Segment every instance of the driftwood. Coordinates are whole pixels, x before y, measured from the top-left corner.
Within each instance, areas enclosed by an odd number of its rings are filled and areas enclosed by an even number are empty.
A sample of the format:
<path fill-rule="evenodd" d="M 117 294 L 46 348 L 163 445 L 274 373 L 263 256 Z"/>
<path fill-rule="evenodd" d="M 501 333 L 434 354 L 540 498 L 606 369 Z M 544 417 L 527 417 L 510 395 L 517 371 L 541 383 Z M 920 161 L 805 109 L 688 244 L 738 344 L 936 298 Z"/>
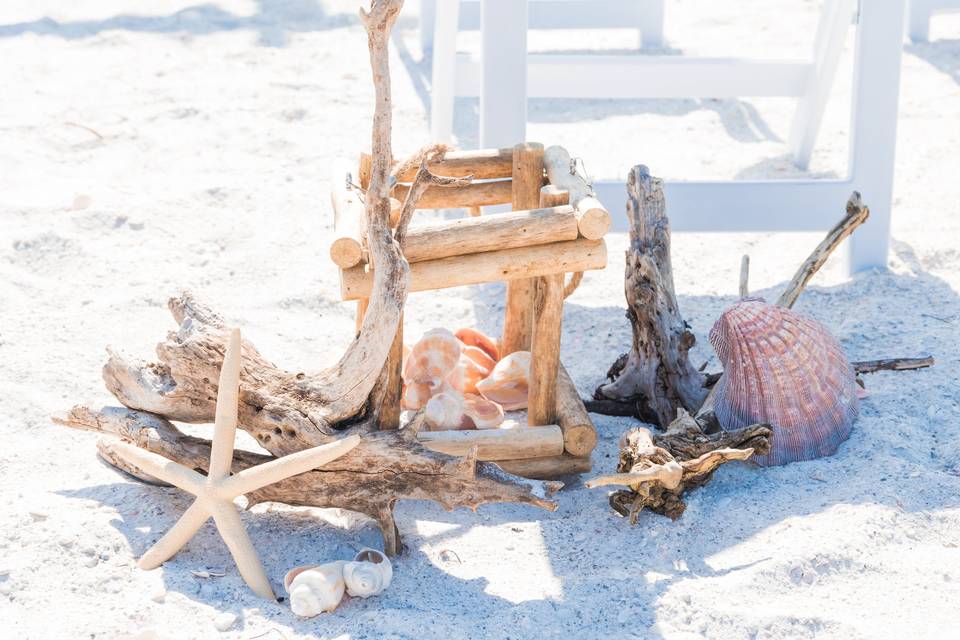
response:
<path fill-rule="evenodd" d="M 403 0 L 373 0 L 369 11 L 360 11 L 367 32 L 375 94 L 371 155 L 358 172 L 365 192 L 365 231 L 370 260 L 378 266 L 371 277 L 357 336 L 337 365 L 319 373 L 287 372 L 267 361 L 250 342 L 242 342 L 243 365 L 240 384 L 239 425 L 275 458 L 358 433 L 363 439 L 348 455 L 322 467 L 245 495 L 250 503 L 274 501 L 295 505 L 344 508 L 370 515 L 381 525 L 386 553 L 397 554 L 402 547 L 391 510 L 398 499 L 432 499 L 448 508 L 473 507 L 490 502 L 519 502 L 549 509 L 557 508 L 547 497 L 561 485 L 521 479 L 508 474 L 493 464 L 476 462 L 476 449 L 461 459 L 430 451 L 417 442 L 418 420 L 399 431 L 378 432 L 381 422 L 392 423 L 396 416 L 384 416 L 397 402 L 383 402 L 398 358 L 387 358 L 395 348 L 411 275 L 400 245 L 406 225 L 399 224 L 396 239 L 390 226 L 392 177 L 391 110 L 388 41 Z M 204 470 L 211 443 L 181 434 L 170 422 L 208 423 L 213 421 L 218 377 L 228 330 L 220 316 L 188 294 L 170 301 L 169 307 L 180 327 L 157 347 L 158 363 L 143 363 L 112 353 L 103 371 L 106 386 L 125 407 L 96 411 L 77 406 L 59 423 L 118 437 L 195 469 Z M 461 189 L 462 178 L 436 181 L 424 169 L 432 158 L 423 158 L 408 192 L 416 194 L 424 183 L 436 188 Z M 238 451 L 233 463 L 237 470 L 266 461 L 269 457 Z M 111 455 L 108 441 L 99 446 L 103 457 L 144 480 L 153 480 Z M 408 200 L 403 207 L 408 212 L 417 204 Z"/>
<path fill-rule="evenodd" d="M 585 484 L 590 488 L 612 485 L 626 485 L 628 489 L 615 491 L 608 497 L 612 508 L 635 523 L 640 512 L 646 508 L 676 520 L 685 510 L 683 495 L 688 491 L 706 484 L 720 465 L 733 460 L 745 460 L 755 453 L 766 453 L 769 449 L 770 428 L 765 425 L 754 425 L 738 430 L 708 435 L 703 433 L 699 424 L 682 409 L 680 415 L 662 435 L 652 435 L 650 429 L 643 427 L 632 428 L 622 438 L 617 474 L 597 477 Z"/>
<path fill-rule="evenodd" d="M 698 409 L 707 393 L 704 387 L 704 376 L 689 361 L 688 353 L 696 341 L 695 336 L 681 316 L 674 288 L 670 251 L 670 232 L 661 180 L 651 176 L 646 166 L 638 165 L 631 170 L 628 179 L 627 215 L 630 223 L 630 244 L 626 256 L 625 293 L 628 307 L 626 312 L 633 331 L 632 349 L 613 366 L 609 374 L 612 381 L 596 389 L 594 399 L 629 405 L 641 420 L 664 427 L 672 421 L 680 408 L 692 413 Z M 608 409 L 608 405 L 590 403 L 589 408 L 593 411 Z"/>

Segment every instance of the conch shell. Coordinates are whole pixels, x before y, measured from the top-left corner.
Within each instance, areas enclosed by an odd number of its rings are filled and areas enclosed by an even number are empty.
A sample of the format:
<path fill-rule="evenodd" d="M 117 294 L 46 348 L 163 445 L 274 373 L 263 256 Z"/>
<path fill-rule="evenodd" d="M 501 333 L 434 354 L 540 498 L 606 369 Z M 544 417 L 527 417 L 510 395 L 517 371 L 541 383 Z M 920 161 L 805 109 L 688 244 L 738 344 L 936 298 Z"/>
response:
<path fill-rule="evenodd" d="M 468 346 L 476 347 L 482 350 L 495 362 L 500 359 L 499 353 L 499 349 L 495 340 L 487 336 L 481 332 L 471 328 L 461 328 L 454 334 L 464 345 Z"/>
<path fill-rule="evenodd" d="M 336 609 L 343 597 L 346 586 L 343 573 L 344 567 L 348 563 L 344 561 L 337 561 L 321 565 L 305 566 L 294 568 L 286 574 L 284 581 L 285 588 L 290 597 L 291 609 L 297 616 L 312 617 L 324 612 L 331 612 Z"/>
<path fill-rule="evenodd" d="M 461 352 L 458 363 L 447 378 L 447 382 L 455 389 L 464 393 L 478 394 L 476 384 L 490 374 L 496 364 L 495 360 L 488 355 L 484 350 L 474 346 L 463 346 Z"/>
<path fill-rule="evenodd" d="M 416 343 L 412 347 L 403 364 L 402 373 L 403 381 L 408 384 L 413 383 L 426 384 L 433 392 L 437 391 L 457 364 L 459 360 L 461 351 L 461 343 L 452 333 L 445 329 L 435 329 L 428 332 Z"/>
<path fill-rule="evenodd" d="M 353 562 L 345 563 L 343 567 L 343 576 L 346 586 L 347 593 L 351 596 L 365 598 L 382 593 L 391 583 L 393 571 L 389 559 L 382 553 L 374 549 L 366 548 L 358 552 Z"/>
<path fill-rule="evenodd" d="M 424 420 L 426 427 L 430 430 L 449 430 L 488 429 L 497 427 L 503 420 L 503 409 L 497 404 L 474 394 L 462 394 L 452 389 L 448 389 L 432 397 L 427 403 L 424 413 Z"/>
<path fill-rule="evenodd" d="M 489 376 L 483 380 L 477 383 L 476 387 L 483 397 L 499 404 L 507 411 L 527 408 L 531 355 L 530 351 L 517 351 L 506 356 L 498 362 Z"/>
<path fill-rule="evenodd" d="M 858 412 L 858 398 L 854 372 L 837 341 L 823 325 L 812 319 L 787 309 L 769 304 L 758 298 L 746 298 L 725 311 L 713 326 L 709 337 L 725 369 L 716 391 L 714 411 L 723 429 L 738 429 L 757 423 L 770 423 L 774 430 L 769 454 L 755 456 L 751 459 L 764 466 L 773 466 L 831 455 L 849 435 Z"/>

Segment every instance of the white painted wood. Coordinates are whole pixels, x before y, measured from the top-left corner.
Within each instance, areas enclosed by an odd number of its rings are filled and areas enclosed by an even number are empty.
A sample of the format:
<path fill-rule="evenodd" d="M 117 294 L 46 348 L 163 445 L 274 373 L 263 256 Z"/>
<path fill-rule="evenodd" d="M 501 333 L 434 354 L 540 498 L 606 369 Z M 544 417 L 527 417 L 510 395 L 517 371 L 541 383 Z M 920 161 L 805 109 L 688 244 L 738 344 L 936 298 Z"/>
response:
<path fill-rule="evenodd" d="M 909 13 L 909 36 L 912 42 L 927 42 L 929 38 L 929 26 L 932 15 L 939 12 L 960 11 L 960 0 L 910 0 Z"/>
<path fill-rule="evenodd" d="M 424 53 L 433 49 L 435 35 L 438 30 L 435 23 L 435 17 L 437 0 L 421 0 L 420 4 L 419 27 L 419 33 L 421 49 Z M 447 0 L 440 1 L 445 4 Z"/>
<path fill-rule="evenodd" d="M 573 29 L 624 29 L 634 26 L 639 30 L 643 46 L 663 46 L 664 0 L 533 0 L 529 5 L 529 28 L 538 30 Z M 480 30 L 481 0 L 460 0 L 460 16 L 457 29 L 463 31 Z M 425 11 L 431 12 L 437 4 L 453 0 L 422 0 L 421 11 L 421 31 L 428 31 L 433 22 L 427 22 Z M 421 40 L 432 40 L 432 36 L 421 35 Z"/>
<path fill-rule="evenodd" d="M 457 71 L 456 45 L 457 33 L 456 26 L 458 22 L 460 5 L 459 1 L 441 0 L 439 7 L 435 5 L 431 8 L 436 26 L 431 32 L 436 33 L 435 52 L 432 65 L 431 119 L 431 134 L 435 142 L 451 142 L 452 138 L 455 97 L 455 79 Z"/>
<path fill-rule="evenodd" d="M 649 0 L 637 3 L 641 5 L 640 26 L 640 48 L 659 48 L 664 46 L 665 14 L 665 0 Z"/>
<path fill-rule="evenodd" d="M 527 104 L 526 86 L 527 80 L 527 66 L 516 62 L 525 60 L 527 55 L 527 2 L 523 0 L 481 0 L 481 48 L 482 52 L 480 106 L 480 148 L 510 147 L 525 139 Z"/>
<path fill-rule="evenodd" d="M 814 54 L 814 61 L 808 77 L 806 89 L 798 103 L 792 123 L 789 141 L 789 147 L 798 167 L 807 169 L 819 131 L 823 115 L 835 77 L 840 58 L 852 18 L 856 9 L 857 0 L 828 0 L 824 6 L 817 32 Z"/>
<path fill-rule="evenodd" d="M 806 90 L 813 65 L 807 62 L 760 61 L 716 58 L 690 58 L 675 56 L 597 55 L 576 55 L 530 54 L 528 58 L 527 97 L 580 98 L 729 98 L 751 96 L 802 96 Z M 482 61 L 475 56 L 464 53 L 457 56 L 455 94 L 459 96 L 477 96 L 481 91 Z M 644 82 L 623 82 L 624 77 L 642 77 Z"/>
<path fill-rule="evenodd" d="M 854 66 L 855 70 L 852 102 L 849 168 L 855 189 L 861 192 L 864 203 L 870 207 L 870 219 L 850 238 L 849 267 L 852 272 L 873 268 L 885 268 L 888 254 L 896 141 L 902 46 L 904 34 L 905 0 L 860 0 L 860 6 Z"/>

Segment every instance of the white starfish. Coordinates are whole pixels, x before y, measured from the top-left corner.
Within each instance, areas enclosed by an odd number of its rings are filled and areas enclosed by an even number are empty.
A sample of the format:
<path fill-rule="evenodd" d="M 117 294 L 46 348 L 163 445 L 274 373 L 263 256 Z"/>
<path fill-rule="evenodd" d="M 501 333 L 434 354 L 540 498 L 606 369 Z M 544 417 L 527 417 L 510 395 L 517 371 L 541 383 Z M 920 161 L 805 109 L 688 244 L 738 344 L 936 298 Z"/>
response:
<path fill-rule="evenodd" d="M 138 565 L 145 570 L 156 568 L 179 551 L 212 515 L 221 536 L 227 545 L 243 578 L 253 591 L 264 598 L 276 599 L 262 564 L 244 527 L 233 498 L 328 463 L 346 454 L 360 442 L 360 436 L 355 435 L 327 444 L 294 453 L 230 475 L 238 417 L 239 381 L 241 363 L 239 330 L 234 329 L 231 333 L 221 369 L 209 468 L 206 476 L 159 455 L 125 442 L 113 443 L 112 448 L 118 455 L 145 472 L 197 496 L 196 501 L 190 506 L 177 523 L 140 558 Z"/>

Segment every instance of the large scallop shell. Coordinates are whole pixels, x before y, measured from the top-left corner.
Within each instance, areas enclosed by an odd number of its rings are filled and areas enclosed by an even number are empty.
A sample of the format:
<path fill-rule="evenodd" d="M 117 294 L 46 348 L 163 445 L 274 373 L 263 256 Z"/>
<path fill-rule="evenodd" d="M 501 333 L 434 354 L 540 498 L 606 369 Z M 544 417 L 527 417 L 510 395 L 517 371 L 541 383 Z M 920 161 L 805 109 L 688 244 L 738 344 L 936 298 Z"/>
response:
<path fill-rule="evenodd" d="M 447 382 L 454 388 L 464 393 L 478 394 L 476 384 L 488 376 L 496 365 L 495 361 L 483 350 L 478 347 L 470 346 L 462 346 L 459 362 L 447 378 Z"/>
<path fill-rule="evenodd" d="M 476 384 L 476 386 L 482 397 L 502 405 L 504 410 L 516 410 L 526 408 L 528 399 L 529 381 L 531 355 L 530 351 L 517 351 L 506 356 L 498 362 L 489 376 Z"/>
<path fill-rule="evenodd" d="M 479 331 L 471 328 L 462 328 L 456 331 L 455 335 L 464 345 L 469 346 L 476 347 L 482 350 L 495 362 L 500 360 L 499 349 L 495 340 Z"/>
<path fill-rule="evenodd" d="M 836 339 L 817 321 L 784 308 L 771 305 L 758 298 L 746 298 L 725 311 L 710 331 L 710 340 L 724 366 L 724 372 L 716 391 L 714 411 L 722 427 L 726 429 L 740 428 L 756 423 L 770 423 L 774 430 L 770 454 L 751 457 L 760 465 L 773 466 L 831 455 L 849 435 L 858 410 L 855 374 Z"/>

